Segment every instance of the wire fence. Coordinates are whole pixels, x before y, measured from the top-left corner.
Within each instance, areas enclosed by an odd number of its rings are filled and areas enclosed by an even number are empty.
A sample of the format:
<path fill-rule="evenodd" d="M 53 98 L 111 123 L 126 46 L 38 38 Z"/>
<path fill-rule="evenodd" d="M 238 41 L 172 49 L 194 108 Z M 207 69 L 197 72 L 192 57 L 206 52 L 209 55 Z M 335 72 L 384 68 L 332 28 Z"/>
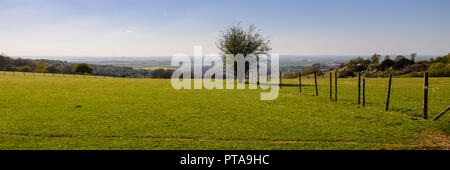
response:
<path fill-rule="evenodd" d="M 145 74 L 140 76 L 124 77 L 115 77 L 111 76 L 99 75 L 95 73 L 88 74 L 76 73 L 45 73 L 31 72 L 27 72 L 7 71 L 0 71 L 0 76 L 22 76 L 41 77 L 70 77 L 89 78 L 151 78 L 151 75 L 149 74 Z"/>
<path fill-rule="evenodd" d="M 104 77 L 102 76 L 101 76 L 93 74 L 85 74 L 87 75 L 73 73 L 69 74 L 53 73 L 45 73 L 29 72 L 25 72 L 7 71 L 0 71 L 0 77 L 1 75 L 6 76 L 22 76 L 47 77 L 80 77 L 87 78 Z"/>
<path fill-rule="evenodd" d="M 429 81 L 429 86 L 428 93 L 429 97 L 428 104 L 428 109 L 431 114 L 434 118 L 437 114 L 445 109 L 450 105 L 450 80 L 447 78 L 430 78 Z"/>
<path fill-rule="evenodd" d="M 336 83 L 335 73 L 333 72 L 330 74 L 328 73 L 323 76 L 317 76 L 317 80 L 314 79 L 314 75 L 304 75 L 301 77 L 302 81 L 302 90 L 301 95 L 311 95 L 315 96 L 315 82 L 317 81 L 318 93 L 318 97 L 332 100 L 343 103 L 354 104 L 358 104 L 362 106 L 375 107 L 384 110 L 400 112 L 410 116 L 419 117 L 424 117 L 424 78 L 402 78 L 392 77 L 388 100 L 389 78 L 365 78 L 364 74 L 361 74 L 361 78 L 358 76 L 350 78 L 338 78 Z M 450 78 L 436 78 L 428 78 L 427 113 L 430 119 L 436 116 L 450 105 Z M 336 85 L 337 87 L 337 96 L 336 93 Z"/>

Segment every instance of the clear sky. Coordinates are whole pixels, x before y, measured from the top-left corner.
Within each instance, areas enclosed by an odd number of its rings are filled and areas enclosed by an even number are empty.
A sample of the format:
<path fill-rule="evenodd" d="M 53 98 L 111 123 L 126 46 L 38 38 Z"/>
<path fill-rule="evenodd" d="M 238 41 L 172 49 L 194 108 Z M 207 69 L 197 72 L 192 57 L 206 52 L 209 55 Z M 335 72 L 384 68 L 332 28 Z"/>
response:
<path fill-rule="evenodd" d="M 366 55 L 374 53 L 389 54 L 408 54 L 414 52 L 421 54 L 447 54 L 450 50 L 450 0 L 270 0 L 123 0 L 0 0 L 0 52 L 12 56 L 171 56 L 177 53 L 193 54 L 193 45 L 202 45 L 205 53 L 217 53 L 215 42 L 220 34 L 227 26 L 239 23 L 243 25 L 253 24 L 260 29 L 263 34 L 272 41 L 273 53 L 299 55 Z"/>

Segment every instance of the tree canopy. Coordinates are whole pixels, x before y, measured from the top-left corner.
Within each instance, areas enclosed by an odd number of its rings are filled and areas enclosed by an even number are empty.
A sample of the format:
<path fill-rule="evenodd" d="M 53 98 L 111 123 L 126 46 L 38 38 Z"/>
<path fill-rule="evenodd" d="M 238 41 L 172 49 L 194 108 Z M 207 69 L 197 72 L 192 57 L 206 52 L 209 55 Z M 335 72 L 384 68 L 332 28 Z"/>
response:
<path fill-rule="evenodd" d="M 252 25 L 245 29 L 238 24 L 238 25 L 231 26 L 225 31 L 223 33 L 219 38 L 217 42 L 217 47 L 221 52 L 223 56 L 228 55 L 226 54 L 231 54 L 235 56 L 241 53 L 245 57 L 251 54 L 255 55 L 257 59 L 257 62 L 259 62 L 259 58 L 258 55 L 264 54 L 268 54 L 271 50 L 270 40 L 265 39 L 260 32 L 256 31 L 256 27 Z M 245 72 L 248 73 L 250 66 L 248 62 L 245 62 Z M 234 62 L 233 66 L 235 75 L 237 75 L 237 62 Z M 228 60 L 225 57 L 224 60 Z"/>
<path fill-rule="evenodd" d="M 245 29 L 239 25 L 230 26 L 219 38 L 217 42 L 217 48 L 224 54 L 232 54 L 234 55 L 241 54 L 245 56 L 252 54 L 258 55 L 261 54 L 268 54 L 271 50 L 270 40 L 266 40 L 262 35 L 262 34 L 256 31 L 256 26 L 250 25 L 248 29 Z"/>
<path fill-rule="evenodd" d="M 83 64 L 78 64 L 74 67 L 73 72 L 77 73 L 81 73 L 85 74 L 88 73 L 92 73 L 93 69 L 91 66 L 85 63 L 81 63 Z"/>

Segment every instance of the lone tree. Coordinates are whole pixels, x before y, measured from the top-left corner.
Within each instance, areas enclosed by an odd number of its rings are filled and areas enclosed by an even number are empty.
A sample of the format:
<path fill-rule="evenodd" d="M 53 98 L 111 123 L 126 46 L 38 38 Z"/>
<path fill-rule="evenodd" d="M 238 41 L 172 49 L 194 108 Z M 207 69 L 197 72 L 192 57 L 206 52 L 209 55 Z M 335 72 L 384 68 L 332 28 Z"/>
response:
<path fill-rule="evenodd" d="M 411 53 L 410 56 L 411 64 L 414 64 L 415 63 L 416 53 Z"/>
<path fill-rule="evenodd" d="M 91 73 L 93 72 L 93 68 L 89 65 L 85 63 L 81 63 L 83 64 L 78 64 L 73 68 L 73 72 L 76 73 L 83 73 L 81 74 Z"/>
<path fill-rule="evenodd" d="M 221 51 L 222 55 L 230 54 L 235 55 L 242 54 L 245 58 L 247 55 L 254 54 L 257 58 L 257 62 L 259 62 L 259 58 L 258 55 L 264 54 L 268 54 L 271 50 L 270 41 L 265 39 L 260 32 L 256 31 L 256 27 L 252 25 L 245 29 L 238 24 L 231 26 L 222 33 L 217 42 L 217 48 Z M 245 63 L 245 72 L 248 73 L 249 67 L 249 63 Z M 235 61 L 234 66 L 235 76 L 237 72 L 237 64 Z"/>

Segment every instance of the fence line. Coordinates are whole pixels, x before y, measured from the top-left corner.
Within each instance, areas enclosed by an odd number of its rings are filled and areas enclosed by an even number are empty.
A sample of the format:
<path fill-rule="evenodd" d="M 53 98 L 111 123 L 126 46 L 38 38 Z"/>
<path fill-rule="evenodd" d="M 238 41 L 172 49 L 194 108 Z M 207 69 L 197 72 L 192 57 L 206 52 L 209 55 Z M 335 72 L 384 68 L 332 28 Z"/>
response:
<path fill-rule="evenodd" d="M 316 96 L 326 98 L 317 94 L 327 90 L 330 94 L 329 99 L 336 102 L 338 101 L 338 90 L 339 92 L 339 102 L 358 104 L 364 107 L 377 107 L 382 108 L 386 111 L 397 111 L 411 116 L 418 117 L 429 118 L 431 113 L 435 116 L 450 104 L 450 87 L 446 78 L 428 78 L 424 72 L 424 78 L 395 78 L 391 75 L 387 78 L 369 78 L 365 77 L 364 73 L 358 73 L 357 78 L 338 78 L 338 72 L 333 71 L 335 80 L 333 85 L 333 74 L 331 71 L 328 78 L 318 79 L 316 75 L 313 80 L 309 79 L 303 82 L 299 74 L 299 83 L 300 93 L 308 93 L 308 89 Z M 309 88 L 302 89 L 303 85 L 313 85 L 315 89 Z M 334 91 L 334 100 L 333 97 L 333 89 Z"/>
<path fill-rule="evenodd" d="M 68 77 L 71 75 L 73 75 L 73 77 L 93 78 L 101 77 L 106 78 L 132 78 L 130 77 L 118 77 L 102 75 L 99 75 L 95 73 L 90 74 L 86 74 L 68 73 L 49 73 L 41 72 L 43 73 L 35 72 L 26 72 L 8 71 L 1 71 L 0 69 L 0 72 L 4 72 L 2 73 L 0 73 L 0 76 L 37 76 L 39 75 L 43 77 Z M 138 78 L 136 75 L 134 78 Z M 142 77 L 145 78 L 145 77 L 146 76 Z"/>

